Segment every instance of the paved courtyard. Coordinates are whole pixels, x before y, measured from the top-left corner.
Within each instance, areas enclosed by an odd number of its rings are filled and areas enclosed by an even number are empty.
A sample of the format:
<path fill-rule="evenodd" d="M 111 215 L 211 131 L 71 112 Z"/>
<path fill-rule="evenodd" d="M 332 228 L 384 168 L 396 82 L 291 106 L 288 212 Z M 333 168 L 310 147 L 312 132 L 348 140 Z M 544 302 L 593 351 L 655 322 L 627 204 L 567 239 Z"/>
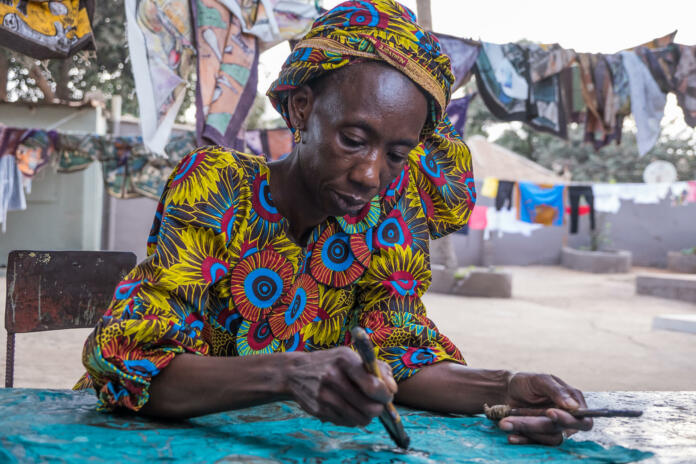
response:
<path fill-rule="evenodd" d="M 513 299 L 469 298 L 438 294 L 426 294 L 425 299 L 431 317 L 462 351 L 471 366 L 551 372 L 582 389 L 590 391 L 617 390 L 696 390 L 696 335 L 651 329 L 653 316 L 664 314 L 696 314 L 696 305 L 644 296 L 635 295 L 635 274 L 644 271 L 639 269 L 630 274 L 593 275 L 550 266 L 502 267 L 513 274 Z M 69 388 L 82 373 L 80 361 L 82 344 L 90 330 L 85 329 L 17 335 L 15 385 L 19 387 Z M 4 271 L 0 270 L 0 325 L 0 373 L 4 379 L 6 333 L 4 329 L 5 289 Z"/>

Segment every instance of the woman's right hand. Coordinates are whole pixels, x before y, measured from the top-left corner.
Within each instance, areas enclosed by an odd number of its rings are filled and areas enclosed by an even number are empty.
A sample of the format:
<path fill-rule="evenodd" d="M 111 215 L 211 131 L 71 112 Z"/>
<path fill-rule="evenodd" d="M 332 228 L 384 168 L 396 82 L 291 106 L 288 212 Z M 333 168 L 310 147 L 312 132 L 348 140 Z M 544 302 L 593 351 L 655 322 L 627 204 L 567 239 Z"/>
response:
<path fill-rule="evenodd" d="M 359 355 L 346 346 L 308 353 L 297 353 L 288 366 L 287 387 L 292 398 L 303 410 L 321 420 L 344 426 L 366 426 L 375 417 L 382 413 L 385 403 L 392 401 L 397 389 L 390 367 L 382 361 L 378 361 L 384 382 L 366 371 Z"/>

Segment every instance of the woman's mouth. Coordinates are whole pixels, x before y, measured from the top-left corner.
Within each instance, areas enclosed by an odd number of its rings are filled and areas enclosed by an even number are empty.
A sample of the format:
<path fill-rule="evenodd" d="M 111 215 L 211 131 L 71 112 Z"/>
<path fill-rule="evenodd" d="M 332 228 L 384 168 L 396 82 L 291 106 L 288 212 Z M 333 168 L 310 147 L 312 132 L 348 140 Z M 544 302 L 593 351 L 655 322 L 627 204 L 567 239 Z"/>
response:
<path fill-rule="evenodd" d="M 336 204 L 342 212 L 353 215 L 357 214 L 365 205 L 368 201 L 358 196 L 353 195 L 331 190 L 331 194 L 333 197 Z"/>

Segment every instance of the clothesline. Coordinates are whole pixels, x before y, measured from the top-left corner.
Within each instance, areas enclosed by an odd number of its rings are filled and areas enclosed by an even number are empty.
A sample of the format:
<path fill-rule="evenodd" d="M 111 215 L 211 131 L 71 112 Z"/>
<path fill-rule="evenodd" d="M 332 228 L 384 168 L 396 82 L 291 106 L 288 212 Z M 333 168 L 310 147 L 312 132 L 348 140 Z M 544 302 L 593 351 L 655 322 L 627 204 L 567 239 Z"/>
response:
<path fill-rule="evenodd" d="M 670 199 L 672 207 L 696 204 L 696 181 L 655 184 L 616 184 L 596 183 L 576 186 L 558 185 L 542 185 L 530 182 L 518 181 L 503 181 L 488 176 L 480 189 L 480 195 L 494 200 L 494 206 L 483 205 L 480 200 L 473 209 L 468 225 L 458 232 L 465 234 L 470 230 L 484 230 L 487 238 L 491 232 L 521 234 L 529 237 L 532 232 L 545 226 L 564 226 L 566 216 L 570 218 L 569 230 L 572 235 L 578 233 L 580 216 L 589 215 L 590 230 L 595 230 L 595 212 L 616 214 L 621 210 L 622 200 L 632 201 L 636 204 L 657 204 L 666 199 Z"/>
<path fill-rule="evenodd" d="M 573 186 L 583 186 L 599 184 L 604 185 L 666 185 L 681 184 L 687 182 L 693 182 L 692 180 L 682 181 L 649 183 L 641 182 L 636 182 L 594 181 L 584 181 L 562 180 L 564 181 L 544 182 L 536 182 L 542 185 L 550 185 Z M 501 181 L 507 181 L 515 183 L 520 182 L 532 182 L 525 180 L 514 180 L 502 178 L 496 178 L 492 176 L 487 176 Z M 477 178 L 477 182 L 484 182 L 485 178 L 480 181 Z"/>
<path fill-rule="evenodd" d="M 493 115 L 502 121 L 522 121 L 534 128 L 566 138 L 568 122 L 585 123 L 585 141 L 599 148 L 612 142 L 620 142 L 623 118 L 632 113 L 636 121 L 639 154 L 644 154 L 653 147 L 659 134 L 666 93 L 675 93 L 688 125 L 696 126 L 696 47 L 674 43 L 675 32 L 630 49 L 610 54 L 586 53 L 564 48 L 555 43 L 541 45 L 524 42 L 502 44 L 438 34 L 444 52 L 450 56 L 455 77 L 453 92 L 475 75 L 479 93 Z M 196 74 L 197 145 L 218 144 L 238 149 L 244 146 L 241 130 L 256 93 L 259 52 L 283 41 L 300 39 L 321 11 L 315 2 L 299 1 L 174 0 L 163 4 L 154 0 L 126 0 L 127 33 L 141 121 L 144 144 L 154 153 L 163 153 L 188 85 L 192 85 Z M 64 57 L 93 45 L 90 20 L 96 4 L 90 0 L 86 8 L 67 1 L 52 2 L 64 5 L 65 14 L 58 16 L 49 4 L 38 3 L 29 11 L 23 11 L 22 4 L 1 7 L 0 16 L 26 14 L 26 29 L 10 29 L 0 20 L 0 29 L 7 34 L 0 37 L 0 43 L 23 53 L 39 58 Z M 79 39 L 62 41 L 43 40 L 40 46 L 33 45 L 39 22 L 53 16 L 58 23 L 79 24 Z"/>
<path fill-rule="evenodd" d="M 514 210 L 515 219 L 505 216 L 504 221 L 508 230 L 517 227 L 525 233 L 532 231 L 528 226 L 516 225 L 516 222 L 549 226 L 563 226 L 566 211 L 570 216 L 570 234 L 577 233 L 581 199 L 587 204 L 591 223 L 591 230 L 595 228 L 595 211 L 618 214 L 622 200 L 630 200 L 637 204 L 657 204 L 666 199 L 671 199 L 672 207 L 696 203 L 696 181 L 646 184 L 592 183 L 571 186 L 560 184 L 548 185 L 522 181 L 506 181 L 491 177 L 486 177 L 480 189 L 480 196 L 495 199 L 495 211 Z M 495 214 L 489 207 L 476 205 L 472 218 L 472 228 L 477 228 L 483 221 L 483 215 Z M 567 200 L 569 208 L 565 205 Z"/>
<path fill-rule="evenodd" d="M 667 93 L 674 93 L 689 126 L 696 127 L 696 47 L 674 43 L 675 32 L 633 48 L 612 54 L 582 53 L 563 48 L 556 44 L 540 45 L 526 42 L 496 44 L 483 41 L 478 45 L 449 36 L 443 36 L 443 50 L 451 57 L 453 70 L 459 86 L 468 81 L 472 74 L 476 76 L 477 89 L 487 107 L 495 117 L 504 121 L 522 121 L 534 129 L 567 138 L 567 126 L 569 122 L 584 123 L 585 141 L 591 143 L 598 149 L 612 142 L 620 143 L 624 117 L 632 114 L 636 122 L 638 151 L 642 156 L 653 147 L 658 139 Z"/>
<path fill-rule="evenodd" d="M 164 150 L 170 155 L 165 158 L 147 149 L 141 136 L 120 136 L 9 127 L 0 127 L 0 178 L 2 185 L 0 192 L 0 221 L 4 232 L 7 211 L 22 210 L 27 207 L 24 190 L 39 171 L 49 164 L 55 165 L 58 172 L 67 173 L 83 170 L 95 162 L 101 162 L 105 190 L 109 195 L 122 199 L 141 197 L 158 199 L 170 174 L 180 160 L 197 146 L 195 132 L 180 133 L 171 138 Z M 552 188 L 562 191 L 573 189 L 590 189 L 600 197 L 607 206 L 597 210 L 617 212 L 622 199 L 633 199 L 645 203 L 654 203 L 670 194 L 683 203 L 696 202 L 696 181 L 653 184 L 621 183 L 570 182 L 555 182 Z M 249 152 L 266 157 L 270 160 L 277 159 L 292 149 L 292 134 L 288 129 L 253 129 L 246 132 L 245 141 Z M 482 196 L 494 198 L 499 202 L 500 185 L 506 185 L 509 206 L 513 204 L 512 191 L 519 191 L 520 185 L 542 186 L 522 181 L 515 181 L 486 177 L 479 190 Z M 533 213 L 527 212 L 529 222 L 535 222 Z M 495 189 L 489 184 L 495 180 Z M 562 205 L 556 210 L 563 211 Z"/>

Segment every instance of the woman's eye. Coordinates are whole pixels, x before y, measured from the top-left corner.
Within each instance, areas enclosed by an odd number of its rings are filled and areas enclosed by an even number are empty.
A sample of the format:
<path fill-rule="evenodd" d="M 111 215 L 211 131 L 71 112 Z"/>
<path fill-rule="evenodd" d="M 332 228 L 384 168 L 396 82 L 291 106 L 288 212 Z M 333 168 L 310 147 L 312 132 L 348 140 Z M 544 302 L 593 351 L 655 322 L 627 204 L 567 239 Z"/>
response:
<path fill-rule="evenodd" d="M 396 153 L 392 152 L 388 154 L 388 156 L 392 162 L 399 163 L 405 162 L 407 159 L 407 155 L 405 155 L 398 153 Z"/>
<path fill-rule="evenodd" d="M 346 146 L 350 148 L 356 148 L 362 146 L 363 144 L 362 140 L 355 139 L 347 136 L 344 134 L 340 134 L 341 142 Z"/>

